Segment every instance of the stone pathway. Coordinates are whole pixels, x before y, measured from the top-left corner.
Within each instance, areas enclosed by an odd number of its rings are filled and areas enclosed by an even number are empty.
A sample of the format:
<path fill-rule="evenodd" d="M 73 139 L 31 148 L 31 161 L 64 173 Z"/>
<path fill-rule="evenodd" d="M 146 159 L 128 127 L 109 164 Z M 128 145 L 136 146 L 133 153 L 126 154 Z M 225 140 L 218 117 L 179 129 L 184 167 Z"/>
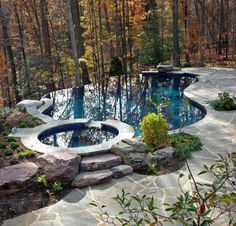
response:
<path fill-rule="evenodd" d="M 63 199 L 56 204 L 16 218 L 6 221 L 3 226 L 77 226 L 89 226 L 98 225 L 102 226 L 107 225 L 101 222 L 96 209 L 87 204 L 93 200 L 108 206 L 109 213 L 113 214 L 118 213 L 117 207 L 112 199 L 116 194 L 121 193 L 121 189 L 126 189 L 132 194 L 145 194 L 153 196 L 157 204 L 161 209 L 164 202 L 172 202 L 176 201 L 176 196 L 180 194 L 177 180 L 179 171 L 171 174 L 157 177 L 151 176 L 145 176 L 134 173 L 118 180 L 113 180 L 106 184 L 94 186 L 82 189 L 75 189 Z M 204 106 L 207 110 L 207 114 L 204 119 L 183 129 L 185 131 L 199 136 L 204 144 L 202 151 L 194 153 L 194 157 L 189 162 L 191 169 L 195 175 L 201 170 L 203 164 L 212 164 L 219 154 L 236 151 L 236 111 L 226 112 L 217 112 L 209 108 L 205 101 L 209 99 L 215 99 L 218 93 L 224 91 L 230 91 L 235 93 L 236 79 L 236 69 L 206 68 L 192 68 L 182 70 L 200 75 L 199 82 L 189 87 L 185 91 L 185 95 Z M 189 190 L 189 184 L 185 178 L 181 182 L 185 190 Z M 222 218 L 217 225 L 225 226 L 227 225 Z M 201 180 L 209 181 L 211 179 L 206 176 L 201 176 Z M 185 167 L 180 170 L 187 173 L 186 167 Z"/>

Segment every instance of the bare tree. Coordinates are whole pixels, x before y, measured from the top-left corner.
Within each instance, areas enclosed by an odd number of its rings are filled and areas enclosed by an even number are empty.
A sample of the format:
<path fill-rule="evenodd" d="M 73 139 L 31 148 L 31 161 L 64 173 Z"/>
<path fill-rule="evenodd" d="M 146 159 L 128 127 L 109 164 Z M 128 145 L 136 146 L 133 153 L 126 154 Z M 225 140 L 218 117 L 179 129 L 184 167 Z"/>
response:
<path fill-rule="evenodd" d="M 74 28 L 73 17 L 72 15 L 71 4 L 70 0 L 68 0 L 66 1 L 67 11 L 68 20 L 70 35 L 71 43 L 73 52 L 73 56 L 75 67 L 75 74 L 76 86 L 80 86 L 82 85 L 81 82 L 79 66 L 78 58 L 79 60 L 78 53 L 76 39 Z"/>
<path fill-rule="evenodd" d="M 173 10 L 172 9 L 173 15 L 173 55 L 174 65 L 178 67 L 179 65 L 180 67 L 180 56 L 179 39 L 179 27 L 178 23 L 179 19 L 178 10 L 178 0 L 173 0 L 173 6 L 172 4 Z"/>

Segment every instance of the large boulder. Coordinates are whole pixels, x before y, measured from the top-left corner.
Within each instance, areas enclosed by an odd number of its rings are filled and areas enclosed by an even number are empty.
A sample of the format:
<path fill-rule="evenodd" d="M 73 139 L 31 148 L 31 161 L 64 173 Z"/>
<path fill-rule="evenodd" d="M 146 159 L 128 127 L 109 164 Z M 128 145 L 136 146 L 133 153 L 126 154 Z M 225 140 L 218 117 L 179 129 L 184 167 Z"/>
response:
<path fill-rule="evenodd" d="M 168 147 L 161 149 L 154 151 L 156 152 L 150 153 L 149 152 L 148 153 L 146 144 L 141 141 L 137 138 L 133 138 L 131 139 L 127 139 L 123 140 L 112 146 L 111 152 L 117 155 L 121 156 L 122 159 L 124 164 L 131 166 L 134 170 L 141 170 L 145 168 L 151 163 L 158 164 L 158 162 L 167 158 L 171 158 L 173 155 L 174 151 L 172 147 Z"/>
<path fill-rule="evenodd" d="M 113 174 L 111 170 L 107 169 L 106 170 L 102 170 L 89 172 L 82 173 L 77 175 L 75 179 L 73 180 L 72 185 L 74 187 L 80 188 L 88 186 L 100 184 L 105 183 L 111 180 L 113 176 Z"/>
<path fill-rule="evenodd" d="M 25 188 L 32 183 L 36 176 L 38 172 L 39 168 L 35 163 L 31 162 L 26 162 L 28 163 L 22 163 L 10 166 L 5 167 L 0 169 L 0 196 L 8 194 L 11 194 L 21 190 Z"/>
<path fill-rule="evenodd" d="M 157 150 L 154 152 L 153 153 L 153 154 L 158 162 L 159 161 L 169 158 L 172 158 L 174 153 L 174 149 L 171 147 L 168 147 L 164 148 Z"/>
<path fill-rule="evenodd" d="M 132 138 L 134 139 L 129 139 L 123 140 L 112 146 L 111 152 L 117 155 L 121 156 L 122 159 L 124 163 L 131 166 L 135 170 L 139 170 L 145 167 L 145 161 L 147 154 L 147 148 L 146 144 L 140 141 L 136 138 Z"/>
<path fill-rule="evenodd" d="M 36 161 L 40 166 L 43 173 L 45 174 L 48 181 L 58 180 L 67 182 L 72 181 L 79 172 L 79 166 L 81 161 L 81 157 L 75 153 L 72 153 L 67 150 L 60 150 L 62 151 L 57 151 L 50 153 L 44 154 L 38 157 Z"/>

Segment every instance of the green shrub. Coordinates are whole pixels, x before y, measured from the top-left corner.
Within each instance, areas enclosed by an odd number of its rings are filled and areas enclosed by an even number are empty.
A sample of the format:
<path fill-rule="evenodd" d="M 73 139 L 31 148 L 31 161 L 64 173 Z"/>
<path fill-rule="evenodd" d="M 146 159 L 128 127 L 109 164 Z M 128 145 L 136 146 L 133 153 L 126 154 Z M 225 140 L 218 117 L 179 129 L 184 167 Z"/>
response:
<path fill-rule="evenodd" d="M 27 150 L 25 151 L 21 151 L 17 154 L 17 158 L 21 159 L 25 158 L 29 158 L 34 157 L 36 156 L 36 152 L 32 150 Z"/>
<path fill-rule="evenodd" d="M 4 153 L 4 154 L 6 157 L 13 156 L 13 154 L 12 150 L 6 150 Z"/>
<path fill-rule="evenodd" d="M 6 148 L 6 145 L 2 143 L 0 143 L 0 149 L 2 149 Z"/>
<path fill-rule="evenodd" d="M 6 138 L 8 142 L 16 142 L 16 139 L 13 137 L 8 137 Z"/>
<path fill-rule="evenodd" d="M 62 183 L 59 181 L 55 181 L 52 186 L 53 190 L 57 192 L 62 190 L 63 188 Z"/>
<path fill-rule="evenodd" d="M 112 61 L 111 59 L 109 74 L 110 76 L 114 76 L 123 75 L 124 73 L 122 64 L 121 60 L 117 57 L 113 57 Z"/>
<path fill-rule="evenodd" d="M 225 93 L 219 93 L 218 95 L 219 99 L 210 101 L 208 102 L 210 106 L 214 109 L 218 111 L 223 111 L 236 110 L 236 104 L 235 100 L 236 98 L 234 97 L 230 97 L 229 93 L 223 92 Z"/>
<path fill-rule="evenodd" d="M 18 160 L 13 156 L 10 161 L 11 165 L 13 165 L 18 163 Z"/>
<path fill-rule="evenodd" d="M 27 127 L 31 128 L 35 127 L 39 125 L 39 123 L 38 123 L 36 118 L 33 118 L 29 119 L 26 123 Z"/>
<path fill-rule="evenodd" d="M 192 156 L 192 152 L 201 150 L 202 144 L 199 137 L 196 137 L 196 136 L 184 133 L 177 133 L 179 134 L 175 134 L 169 135 L 169 142 L 170 144 L 173 148 L 176 156 L 182 159 L 190 158 Z"/>
<path fill-rule="evenodd" d="M 183 65 L 183 67 L 192 67 L 192 64 L 189 62 L 185 62 Z"/>
<path fill-rule="evenodd" d="M 37 182 L 44 185 L 45 186 L 47 186 L 47 182 L 46 175 L 44 174 L 40 175 L 37 177 Z"/>
<path fill-rule="evenodd" d="M 20 147 L 18 148 L 17 148 L 16 152 L 18 153 L 26 151 L 22 148 Z"/>
<path fill-rule="evenodd" d="M 168 145 L 168 124 L 167 122 L 161 113 L 158 114 L 154 113 L 150 113 L 143 118 L 140 124 L 140 127 L 143 134 L 142 137 L 143 141 L 147 144 L 149 151 L 153 151 L 160 148 L 165 147 Z"/>
<path fill-rule="evenodd" d="M 13 141 L 9 143 L 11 144 L 10 145 L 12 149 L 16 150 L 19 146 L 20 145 Z"/>
<path fill-rule="evenodd" d="M 147 167 L 147 169 L 146 169 L 149 174 L 155 174 L 158 170 L 157 165 L 153 163 L 149 163 Z"/>
<path fill-rule="evenodd" d="M 24 120 L 20 119 L 18 122 L 19 129 L 20 128 L 25 128 L 27 127 L 32 128 L 37 126 L 41 123 L 39 123 L 37 118 L 33 117 L 32 118 Z"/>
<path fill-rule="evenodd" d="M 2 133 L 3 136 L 8 136 L 11 132 L 7 129 L 5 129 Z"/>
<path fill-rule="evenodd" d="M 19 120 L 18 123 L 19 128 L 25 128 L 26 126 L 26 122 L 21 120 Z"/>

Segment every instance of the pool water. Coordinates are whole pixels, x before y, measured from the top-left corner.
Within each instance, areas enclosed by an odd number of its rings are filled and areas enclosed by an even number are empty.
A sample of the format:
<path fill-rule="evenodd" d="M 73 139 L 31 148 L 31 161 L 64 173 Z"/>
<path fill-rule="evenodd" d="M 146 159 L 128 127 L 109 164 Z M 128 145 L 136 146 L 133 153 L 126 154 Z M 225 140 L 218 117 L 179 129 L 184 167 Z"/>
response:
<path fill-rule="evenodd" d="M 140 75 L 133 78 L 126 83 L 123 77 L 120 78 L 114 77 L 109 78 L 108 85 L 103 88 L 102 84 L 92 84 L 79 88 L 74 88 L 57 91 L 50 93 L 50 98 L 52 98 L 54 102 L 53 108 L 49 114 L 55 119 L 62 120 L 77 118 L 88 118 L 101 121 L 108 119 L 116 119 L 128 123 L 134 127 L 136 136 L 141 135 L 139 124 L 142 118 L 149 113 L 156 112 L 156 108 L 149 100 L 150 97 L 155 103 L 160 96 L 163 102 L 168 101 L 168 104 L 161 109 L 169 124 L 169 130 L 180 128 L 184 125 L 188 125 L 200 120 L 205 116 L 205 111 L 199 106 L 186 98 L 183 94 L 184 89 L 194 82 L 197 82 L 197 78 L 192 75 L 182 73 L 172 74 L 168 73 L 161 75 L 157 74 L 149 76 L 144 76 Z"/>
<path fill-rule="evenodd" d="M 78 128 L 71 128 L 55 130 L 51 130 L 49 133 L 41 134 L 39 138 L 40 141 L 45 144 L 52 146 L 65 148 L 70 147 L 83 147 L 87 146 L 100 144 L 114 138 L 117 134 L 113 133 L 110 131 L 100 128 L 102 129 L 95 127 L 84 127 L 78 126 Z"/>

